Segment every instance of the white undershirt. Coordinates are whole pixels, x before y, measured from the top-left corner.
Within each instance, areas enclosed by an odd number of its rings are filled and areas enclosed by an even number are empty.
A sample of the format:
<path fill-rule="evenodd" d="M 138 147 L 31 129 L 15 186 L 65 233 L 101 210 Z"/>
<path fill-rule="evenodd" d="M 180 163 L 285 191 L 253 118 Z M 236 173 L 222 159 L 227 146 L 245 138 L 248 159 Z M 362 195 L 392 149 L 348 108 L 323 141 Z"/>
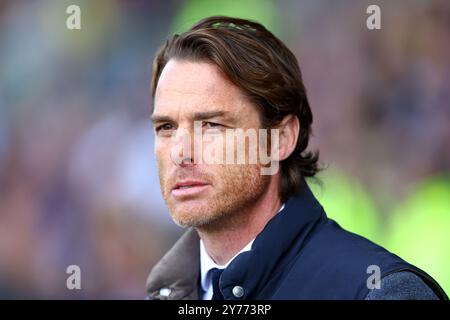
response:
<path fill-rule="evenodd" d="M 220 269 L 224 269 L 240 254 L 247 251 L 250 251 L 253 243 L 255 239 L 253 239 L 246 245 L 235 255 L 224 265 L 219 265 L 214 262 L 207 252 L 204 245 L 203 240 L 200 239 L 200 262 L 201 284 L 202 288 L 205 293 L 202 298 L 204 300 L 211 300 L 213 293 L 213 288 L 212 283 L 211 274 L 210 270 L 216 268 Z M 283 210 L 285 205 L 283 204 L 278 212 L 278 213 Z"/>

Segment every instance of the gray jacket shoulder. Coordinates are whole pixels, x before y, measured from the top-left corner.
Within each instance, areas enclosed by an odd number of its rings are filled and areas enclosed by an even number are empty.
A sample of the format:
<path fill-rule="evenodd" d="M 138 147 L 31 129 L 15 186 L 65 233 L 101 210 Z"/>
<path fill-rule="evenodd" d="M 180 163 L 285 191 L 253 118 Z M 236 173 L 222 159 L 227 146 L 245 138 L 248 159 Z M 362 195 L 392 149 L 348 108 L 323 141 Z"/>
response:
<path fill-rule="evenodd" d="M 439 299 L 430 287 L 424 283 L 424 281 L 417 275 L 408 271 L 399 271 L 386 276 L 381 279 L 380 289 L 371 289 L 365 299 L 366 300 L 439 300 Z"/>

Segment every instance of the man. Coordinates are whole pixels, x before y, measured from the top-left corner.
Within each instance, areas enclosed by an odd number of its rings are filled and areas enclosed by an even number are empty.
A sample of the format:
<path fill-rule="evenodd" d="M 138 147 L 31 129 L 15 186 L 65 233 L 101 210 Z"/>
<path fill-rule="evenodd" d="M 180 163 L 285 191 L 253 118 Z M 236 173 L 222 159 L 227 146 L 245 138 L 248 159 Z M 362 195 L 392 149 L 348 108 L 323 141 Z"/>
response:
<path fill-rule="evenodd" d="M 153 269 L 147 281 L 148 299 L 337 299 L 446 299 L 445 293 L 429 275 L 362 237 L 345 231 L 327 217 L 305 182 L 305 177 L 313 177 L 318 169 L 318 154 L 306 150 L 313 120 L 296 58 L 286 46 L 260 24 L 246 20 L 224 17 L 210 17 L 199 22 L 188 31 L 167 41 L 155 58 L 152 83 L 154 106 L 152 117 L 155 130 L 155 152 L 158 164 L 161 190 L 173 219 L 178 225 L 190 228 Z M 372 282 L 367 270 L 375 270 L 381 276 Z M 256 146 L 259 152 L 257 161 L 251 161 Z M 242 162 L 235 159 L 238 153 L 246 159 Z M 266 135 L 256 135 L 263 130 L 271 131 Z M 231 152 L 232 156 L 225 161 L 223 155 Z M 262 161 L 268 153 L 271 161 Z M 241 132 L 245 132 L 244 139 L 238 139 Z"/>

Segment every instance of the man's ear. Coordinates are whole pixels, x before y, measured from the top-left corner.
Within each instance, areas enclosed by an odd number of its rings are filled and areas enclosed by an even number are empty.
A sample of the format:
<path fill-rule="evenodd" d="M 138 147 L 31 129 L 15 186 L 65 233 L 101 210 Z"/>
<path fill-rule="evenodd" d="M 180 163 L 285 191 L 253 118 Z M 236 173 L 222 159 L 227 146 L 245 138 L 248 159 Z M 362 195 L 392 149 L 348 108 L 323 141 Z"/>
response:
<path fill-rule="evenodd" d="M 296 115 L 290 114 L 283 118 L 282 122 L 276 127 L 280 130 L 279 133 L 279 161 L 282 161 L 287 158 L 292 154 L 296 147 L 300 130 L 300 125 L 298 117 Z"/>

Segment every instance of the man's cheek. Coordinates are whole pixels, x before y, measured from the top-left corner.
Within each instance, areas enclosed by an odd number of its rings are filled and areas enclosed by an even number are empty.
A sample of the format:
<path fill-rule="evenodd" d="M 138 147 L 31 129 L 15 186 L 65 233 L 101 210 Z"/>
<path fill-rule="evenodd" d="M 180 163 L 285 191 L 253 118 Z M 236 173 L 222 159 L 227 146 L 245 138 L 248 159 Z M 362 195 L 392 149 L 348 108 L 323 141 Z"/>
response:
<path fill-rule="evenodd" d="M 156 160 L 158 165 L 158 169 L 161 170 L 163 169 L 164 165 L 167 161 L 165 158 L 167 154 L 167 152 L 165 152 L 165 148 L 163 147 L 161 143 L 157 142 L 155 145 L 155 150 L 154 152 Z"/>
<path fill-rule="evenodd" d="M 158 173 L 159 175 L 161 186 L 162 187 L 166 178 L 167 164 L 167 160 L 164 159 L 164 154 L 163 150 L 157 149 L 155 149 L 155 156 L 157 164 Z"/>

